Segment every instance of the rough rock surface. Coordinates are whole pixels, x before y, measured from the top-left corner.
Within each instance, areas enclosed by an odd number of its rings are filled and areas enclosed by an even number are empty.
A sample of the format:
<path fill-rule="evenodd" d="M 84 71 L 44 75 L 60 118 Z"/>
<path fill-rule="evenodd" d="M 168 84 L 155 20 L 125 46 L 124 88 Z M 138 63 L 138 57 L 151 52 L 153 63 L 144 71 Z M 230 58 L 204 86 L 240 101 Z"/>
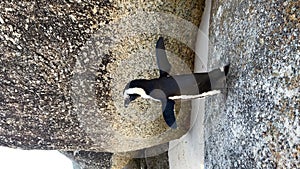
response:
<path fill-rule="evenodd" d="M 80 3 L 75 2 L 67 3 L 62 1 L 58 2 L 38 1 L 1 1 L 0 6 L 0 37 L 1 41 L 0 46 L 0 67 L 0 121 L 1 125 L 0 130 L 1 135 L 0 140 L 1 145 L 12 147 L 20 147 L 26 149 L 32 149 L 36 148 L 45 149 L 71 149 L 75 147 L 82 149 L 88 148 L 92 144 L 91 140 L 87 135 L 80 127 L 76 112 L 72 111 L 73 108 L 71 94 L 71 86 L 70 82 L 75 63 L 75 57 L 81 45 L 82 47 L 91 34 L 92 28 L 94 22 L 108 22 L 109 20 L 106 15 L 99 15 L 91 13 L 92 8 L 111 8 L 110 4 L 106 2 Z"/>
<path fill-rule="evenodd" d="M 206 168 L 300 168 L 300 116 L 299 112 L 300 102 L 299 88 L 300 74 L 300 49 L 299 45 L 300 39 L 300 4 L 298 0 L 280 1 L 250 1 L 231 0 L 227 1 L 213 1 L 210 34 L 210 58 L 209 63 L 212 67 L 230 62 L 231 66 L 228 82 L 228 97 L 226 101 L 219 98 L 209 98 L 206 103 L 206 135 L 205 139 L 206 143 L 205 162 Z"/>
<path fill-rule="evenodd" d="M 74 169 L 111 169 L 112 164 L 111 156 L 112 158 L 112 153 L 97 152 L 81 151 L 68 151 L 64 152 L 61 152 L 68 157 L 73 161 L 73 165 Z"/>
<path fill-rule="evenodd" d="M 114 1 L 110 0 L 100 1 L 83 1 L 79 0 L 58 2 L 42 0 L 34 1 L 5 1 L 0 1 L 0 145 L 28 149 L 52 149 L 76 151 L 78 150 L 119 152 L 131 151 L 157 145 L 178 137 L 185 133 L 189 126 L 187 122 L 189 115 L 190 103 L 185 102 L 176 107 L 180 126 L 178 130 L 172 131 L 165 124 L 161 116 L 161 107 L 139 98 L 129 109 L 123 109 L 122 94 L 123 88 L 127 82 L 135 78 L 148 78 L 157 76 L 154 52 L 155 43 L 159 36 L 164 36 L 166 40 L 166 47 L 173 66 L 172 73 L 182 73 L 191 71 L 194 57 L 193 50 L 194 43 L 203 7 L 202 1 L 185 0 L 164 2 L 159 0 L 151 1 Z"/>
<path fill-rule="evenodd" d="M 156 41 L 159 35 L 166 37 L 166 45 L 169 56 L 173 62 L 173 73 L 189 72 L 192 68 L 193 58 L 193 52 L 189 47 L 193 46 L 196 29 L 200 22 L 201 3 L 183 1 L 165 2 L 157 1 L 140 3 L 129 1 L 116 2 L 110 1 L 62 1 L 58 2 L 38 1 L 23 2 L 19 1 L 6 2 L 1 1 L 1 30 L 0 34 L 1 42 L 0 96 L 1 122 L 1 145 L 13 147 L 51 149 L 75 149 L 117 151 L 121 152 L 139 149 L 163 143 L 184 133 L 187 127 L 184 120 L 188 117 L 188 113 L 181 113 L 182 124 L 178 131 L 170 131 L 163 121 L 160 106 L 140 99 L 126 110 L 123 105 L 122 92 L 126 83 L 135 78 L 148 78 L 157 76 L 154 52 Z M 180 111 L 189 110 L 189 102 L 182 104 Z"/>

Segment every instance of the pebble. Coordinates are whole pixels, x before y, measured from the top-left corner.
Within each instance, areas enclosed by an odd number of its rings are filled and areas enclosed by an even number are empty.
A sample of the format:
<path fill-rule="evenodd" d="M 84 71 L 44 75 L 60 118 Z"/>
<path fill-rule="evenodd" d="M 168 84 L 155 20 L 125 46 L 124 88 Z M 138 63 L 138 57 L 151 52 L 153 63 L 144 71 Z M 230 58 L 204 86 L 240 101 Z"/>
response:
<path fill-rule="evenodd" d="M 3 19 L 2 18 L 1 16 L 0 19 L 0 23 L 3 24 L 5 23 Z"/>

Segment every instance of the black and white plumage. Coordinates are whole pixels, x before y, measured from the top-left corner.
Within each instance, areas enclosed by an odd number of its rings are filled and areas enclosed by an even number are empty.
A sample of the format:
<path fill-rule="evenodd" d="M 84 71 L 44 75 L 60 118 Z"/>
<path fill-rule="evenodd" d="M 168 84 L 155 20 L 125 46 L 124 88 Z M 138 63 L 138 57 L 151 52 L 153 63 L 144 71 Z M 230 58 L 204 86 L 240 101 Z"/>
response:
<path fill-rule="evenodd" d="M 225 78 L 229 70 L 229 65 L 226 66 L 220 69 L 216 69 L 212 71 L 204 73 L 197 73 L 178 75 L 171 76 L 169 73 L 171 69 L 171 66 L 168 61 L 165 50 L 164 41 L 162 37 L 160 37 L 156 45 L 156 53 L 157 63 L 160 73 L 160 77 L 158 78 L 148 80 L 144 79 L 136 79 L 132 81 L 127 84 L 124 90 L 124 104 L 126 108 L 129 104 L 129 103 L 139 97 L 147 99 L 151 99 L 162 102 L 163 117 L 168 126 L 174 129 L 177 128 L 176 120 L 174 110 L 175 99 L 192 99 L 199 98 L 215 94 L 220 92 L 220 90 L 217 90 L 219 81 Z"/>

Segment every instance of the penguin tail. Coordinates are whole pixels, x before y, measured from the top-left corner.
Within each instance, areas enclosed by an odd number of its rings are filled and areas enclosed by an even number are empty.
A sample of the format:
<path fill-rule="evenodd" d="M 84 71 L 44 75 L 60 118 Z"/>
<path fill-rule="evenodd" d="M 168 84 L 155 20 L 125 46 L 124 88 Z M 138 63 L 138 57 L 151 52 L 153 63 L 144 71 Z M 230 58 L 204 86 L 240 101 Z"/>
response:
<path fill-rule="evenodd" d="M 230 64 L 227 65 L 223 67 L 223 68 L 225 75 L 226 77 L 229 71 L 230 65 Z"/>

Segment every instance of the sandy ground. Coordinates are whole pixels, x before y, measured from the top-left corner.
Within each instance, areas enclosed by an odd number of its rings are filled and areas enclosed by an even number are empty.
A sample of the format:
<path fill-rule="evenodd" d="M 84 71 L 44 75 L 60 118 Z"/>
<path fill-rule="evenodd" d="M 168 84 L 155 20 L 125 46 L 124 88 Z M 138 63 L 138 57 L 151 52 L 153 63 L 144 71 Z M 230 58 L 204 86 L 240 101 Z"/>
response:
<path fill-rule="evenodd" d="M 192 112 L 190 120 L 192 125 L 189 131 L 183 136 L 179 139 L 170 142 L 168 156 L 169 154 L 169 161 L 170 169 L 180 169 L 184 168 L 195 169 L 203 169 L 205 162 L 205 135 L 204 131 L 205 126 L 204 122 L 205 116 L 205 99 L 197 99 L 192 101 Z M 208 71 L 207 66 L 208 56 L 208 52 L 209 38 L 208 40 L 211 6 L 211 2 L 206 2 L 204 12 L 202 17 L 197 36 L 195 65 L 194 72 L 204 72 Z"/>

